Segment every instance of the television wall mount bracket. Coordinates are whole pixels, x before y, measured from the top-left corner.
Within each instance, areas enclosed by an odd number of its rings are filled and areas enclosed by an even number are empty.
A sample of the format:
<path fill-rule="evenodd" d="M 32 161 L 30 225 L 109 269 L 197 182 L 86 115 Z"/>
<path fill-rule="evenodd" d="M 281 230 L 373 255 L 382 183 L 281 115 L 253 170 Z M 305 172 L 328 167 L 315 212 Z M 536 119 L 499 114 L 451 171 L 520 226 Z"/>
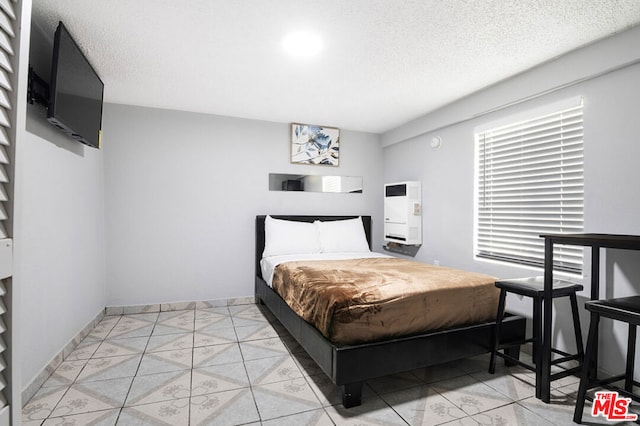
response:
<path fill-rule="evenodd" d="M 45 107 L 49 107 L 49 84 L 42 78 L 36 74 L 30 65 L 28 75 L 28 81 L 27 102 L 30 104 L 37 104 Z"/>

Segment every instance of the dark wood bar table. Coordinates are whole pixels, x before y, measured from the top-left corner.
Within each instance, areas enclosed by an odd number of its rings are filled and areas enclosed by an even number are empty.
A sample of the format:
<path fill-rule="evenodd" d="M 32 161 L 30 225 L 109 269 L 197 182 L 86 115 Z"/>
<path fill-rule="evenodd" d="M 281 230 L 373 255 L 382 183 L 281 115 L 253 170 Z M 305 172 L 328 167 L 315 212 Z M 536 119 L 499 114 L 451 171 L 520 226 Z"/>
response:
<path fill-rule="evenodd" d="M 553 248 L 555 244 L 591 247 L 591 274 L 590 278 L 591 300 L 599 299 L 600 291 L 599 287 L 600 265 L 600 249 L 605 248 L 635 250 L 640 250 L 640 236 L 635 235 L 585 233 L 583 234 L 546 234 L 539 236 L 545 239 L 544 288 L 543 329 L 543 339 L 541 355 L 541 365 L 539 369 L 537 380 L 541 380 L 541 387 L 542 391 L 541 400 L 546 403 L 550 403 L 550 378 L 551 362 L 552 310 L 553 304 L 546 302 L 551 300 L 553 277 Z"/>

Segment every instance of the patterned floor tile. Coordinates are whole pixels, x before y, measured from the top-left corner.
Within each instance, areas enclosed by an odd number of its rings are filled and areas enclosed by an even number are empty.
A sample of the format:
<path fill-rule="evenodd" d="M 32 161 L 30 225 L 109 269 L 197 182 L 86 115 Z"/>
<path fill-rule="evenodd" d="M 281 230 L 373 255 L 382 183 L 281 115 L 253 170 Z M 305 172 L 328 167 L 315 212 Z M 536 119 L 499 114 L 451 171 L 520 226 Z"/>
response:
<path fill-rule="evenodd" d="M 191 411 L 190 425 L 194 426 L 201 425 L 236 425 L 259 421 L 260 420 L 252 394 L 249 388 L 239 389 L 191 397 Z"/>
<path fill-rule="evenodd" d="M 127 355 L 104 358 L 97 358 L 89 360 L 78 377 L 76 382 L 83 382 L 112 379 L 135 376 L 141 359 L 141 355 Z"/>
<path fill-rule="evenodd" d="M 127 315 L 130 314 L 153 313 L 160 312 L 160 304 L 149 304 L 145 305 L 137 305 L 125 307 L 123 309 L 123 314 Z"/>
<path fill-rule="evenodd" d="M 138 375 L 145 375 L 184 370 L 192 369 L 192 361 L 193 355 L 191 349 L 181 349 L 179 350 L 167 351 L 148 353 L 144 354 L 138 370 Z"/>
<path fill-rule="evenodd" d="M 198 303 L 194 302 L 175 302 L 173 303 L 164 303 L 160 305 L 161 310 L 162 312 L 175 311 L 193 311 Z"/>
<path fill-rule="evenodd" d="M 196 318 L 194 330 L 199 331 L 206 328 L 211 329 L 217 328 L 218 329 L 224 328 L 233 330 L 234 325 L 230 315 L 221 315 L 213 316 L 214 315 L 200 318 Z"/>
<path fill-rule="evenodd" d="M 172 426 L 189 426 L 189 398 L 183 398 L 149 404 L 123 408 L 117 423 L 119 425 Z"/>
<path fill-rule="evenodd" d="M 151 312 L 149 313 L 142 313 L 123 315 L 121 319 L 117 325 L 121 325 L 124 319 L 130 319 L 140 321 L 145 321 L 149 322 L 154 323 L 158 320 L 159 316 L 159 312 Z"/>
<path fill-rule="evenodd" d="M 226 308 L 228 304 L 226 299 L 212 299 L 214 300 L 209 300 L 197 301 L 196 304 L 196 310 L 202 309 L 217 308 L 223 307 Z"/>
<path fill-rule="evenodd" d="M 88 335 L 87 338 L 102 339 L 106 338 L 107 336 L 121 319 L 121 316 L 106 316 L 98 323 Z"/>
<path fill-rule="evenodd" d="M 152 335 L 148 343 L 146 351 L 149 352 L 155 352 L 171 350 L 186 349 L 193 349 L 194 335 L 193 333 L 179 333 L 181 334 Z"/>
<path fill-rule="evenodd" d="M 218 308 L 214 308 L 215 310 L 197 310 L 195 318 L 195 329 L 199 330 L 206 327 L 217 328 L 233 328 L 233 322 L 227 308 L 222 309 Z"/>
<path fill-rule="evenodd" d="M 69 355 L 64 361 L 86 360 L 90 358 L 102 343 L 102 340 L 94 337 L 88 337 L 78 344 L 78 345 Z"/>
<path fill-rule="evenodd" d="M 140 405 L 188 397 L 190 396 L 191 378 L 191 373 L 188 369 L 182 371 L 148 375 L 135 377 L 125 403 L 125 406 Z"/>
<path fill-rule="evenodd" d="M 558 392 L 566 395 L 570 397 L 571 398 L 576 399 L 578 392 L 579 386 L 579 382 L 572 384 L 566 386 L 554 388 L 552 388 L 552 393 L 554 392 Z"/>
<path fill-rule="evenodd" d="M 222 306 L 218 306 L 198 307 L 195 311 L 195 315 L 196 319 L 206 317 L 212 315 L 221 315 L 230 316 L 231 314 L 229 310 L 228 306 L 224 305 Z"/>
<path fill-rule="evenodd" d="M 53 417 L 46 420 L 43 424 L 43 426 L 69 426 L 73 425 L 94 426 L 110 426 L 115 425 L 121 409 L 111 409 L 113 410 L 96 411 L 80 414 L 58 417 Z"/>
<path fill-rule="evenodd" d="M 108 336 L 109 339 L 120 338 L 145 337 L 149 337 L 152 332 L 154 327 L 152 324 L 144 326 L 142 324 L 138 324 L 138 326 L 124 326 L 122 327 L 116 326 Z"/>
<path fill-rule="evenodd" d="M 460 418 L 467 417 L 466 413 L 445 398 L 429 386 L 423 385 L 384 394 L 382 397 L 395 411 L 411 425 L 422 425 L 427 426 L 443 424 Z"/>
<path fill-rule="evenodd" d="M 410 372 L 404 372 L 406 373 L 401 373 L 368 380 L 367 383 L 373 390 L 379 394 L 382 394 L 408 388 L 422 385 L 424 382 Z"/>
<path fill-rule="evenodd" d="M 480 426 L 480 424 L 471 417 L 466 417 L 461 419 L 460 419 L 449 422 L 442 425 L 451 426 Z M 521 426 L 528 426 L 526 425 L 518 425 Z"/>
<path fill-rule="evenodd" d="M 195 318 L 195 309 L 190 309 L 186 310 L 176 310 L 166 311 L 160 312 L 157 321 L 158 324 L 169 322 L 171 323 L 176 322 L 182 323 L 187 322 L 192 322 Z"/>
<path fill-rule="evenodd" d="M 357 424 L 369 425 L 394 424 L 443 424 L 469 426 L 484 424 L 571 424 L 578 378 L 570 377 L 553 382 L 552 403 L 545 404 L 533 397 L 535 380 L 532 372 L 498 363 L 495 375 L 487 374 L 488 354 L 369 381 L 363 385 L 363 405 L 345 410 L 341 405 L 341 392 L 272 315 L 256 305 L 212 306 L 199 305 L 196 309 L 106 316 L 69 355 L 46 383 L 24 407 L 22 422 L 25 426 L 69 424 L 110 425 L 173 425 L 243 424 L 247 426 Z M 606 424 L 605 420 L 588 418 L 593 424 Z"/>
<path fill-rule="evenodd" d="M 216 306 L 218 307 L 197 308 L 195 311 L 195 316 L 196 320 L 200 318 L 205 318 L 211 315 L 219 315 L 230 316 L 231 314 L 227 306 Z"/>
<path fill-rule="evenodd" d="M 328 376 L 322 373 L 314 376 L 306 376 L 305 379 L 321 402 L 324 407 L 328 406 L 342 404 L 342 396 L 341 387 L 334 384 Z M 362 395 L 363 400 L 366 400 L 372 397 L 378 397 L 365 382 L 363 386 Z"/>
<path fill-rule="evenodd" d="M 133 378 L 125 378 L 121 379 L 106 380 L 72 385 L 60 401 L 53 410 L 52 417 L 58 417 L 112 409 L 122 407 Z"/>
<path fill-rule="evenodd" d="M 338 425 L 358 426 L 363 425 L 399 425 L 406 426 L 407 424 L 398 414 L 381 399 L 377 397 L 373 397 L 363 401 L 362 405 L 346 409 L 340 405 L 327 407 L 326 410 L 331 419 Z"/>
<path fill-rule="evenodd" d="M 251 305 L 251 306 L 255 305 L 255 297 L 251 296 L 246 296 L 248 297 L 241 297 L 229 299 L 227 299 L 227 305 L 230 307 L 240 305 Z"/>
<path fill-rule="evenodd" d="M 235 363 L 242 362 L 242 356 L 239 347 L 237 343 L 230 343 L 232 344 L 211 345 L 213 346 L 198 347 L 193 349 L 193 364 L 194 368 L 231 363 Z"/>
<path fill-rule="evenodd" d="M 43 387 L 59 386 L 64 385 L 71 385 L 80 374 L 82 370 L 89 360 L 78 360 L 76 361 L 63 361 L 60 365 L 50 376 L 43 385 Z"/>
<path fill-rule="evenodd" d="M 22 420 L 24 421 L 39 420 L 44 419 L 50 415 L 55 407 L 69 389 L 69 386 L 61 386 L 57 387 L 53 387 L 41 388 L 22 409 Z"/>
<path fill-rule="evenodd" d="M 576 392 L 579 385 L 580 377 L 573 375 L 572 375 L 552 381 L 551 384 L 552 388 L 559 389 L 569 386 L 575 386 Z M 533 378 L 534 373 L 530 371 L 530 374 Z"/>
<path fill-rule="evenodd" d="M 194 331 L 195 312 L 192 310 L 187 311 L 181 311 L 161 312 L 156 325 L 153 331 L 153 335 L 158 335 L 179 333 L 192 332 Z"/>
<path fill-rule="evenodd" d="M 277 331 L 267 322 L 260 322 L 253 325 L 244 326 L 240 326 L 236 325 L 235 330 L 239 341 L 247 341 L 264 339 L 273 338 L 279 338 Z"/>
<path fill-rule="evenodd" d="M 287 355 L 285 356 L 272 357 L 253 360 L 245 361 L 246 370 L 252 385 L 264 384 L 304 377 L 291 356 Z"/>
<path fill-rule="evenodd" d="M 471 376 L 483 382 L 487 385 L 508 397 L 513 401 L 524 399 L 535 396 L 535 373 L 521 367 L 513 367 L 511 374 L 501 373 L 490 374 L 485 371 L 471 374 Z"/>
<path fill-rule="evenodd" d="M 242 352 L 242 355 L 245 360 L 250 360 L 289 354 L 287 348 L 278 337 L 266 339 L 249 341 L 247 342 L 240 342 L 240 348 Z"/>
<path fill-rule="evenodd" d="M 334 424 L 330 417 L 326 413 L 323 409 L 319 409 L 301 413 L 269 420 L 262 422 L 262 426 L 297 426 L 301 425 L 312 426 L 333 426 Z"/>
<path fill-rule="evenodd" d="M 250 383 L 243 363 L 232 363 L 192 369 L 191 392 L 192 397 L 217 392 L 249 387 Z"/>
<path fill-rule="evenodd" d="M 230 310 L 235 327 L 236 326 L 252 325 L 261 322 L 275 322 L 275 317 L 267 309 L 263 310 L 254 305 L 245 305 L 241 306 L 231 306 Z"/>
<path fill-rule="evenodd" d="M 253 387 L 255 402 L 257 406 L 262 420 L 266 420 L 298 413 L 315 409 L 322 408 L 319 400 L 304 378 L 298 378 L 279 382 L 256 386 Z"/>
<path fill-rule="evenodd" d="M 243 305 L 233 305 L 228 307 L 231 315 L 233 316 L 249 318 L 259 316 L 264 317 L 264 312 L 258 305 L 254 304 L 245 304 Z"/>
<path fill-rule="evenodd" d="M 292 356 L 297 365 L 299 366 L 304 376 L 309 376 L 324 375 L 325 373 L 311 357 L 305 352 L 301 352 L 297 353 L 292 353 Z"/>
<path fill-rule="evenodd" d="M 120 338 L 102 341 L 99 347 L 92 356 L 92 358 L 101 358 L 115 356 L 142 354 L 145 350 L 149 337 Z"/>
<path fill-rule="evenodd" d="M 456 361 L 456 366 L 467 373 L 474 373 L 482 371 L 487 371 L 489 364 L 490 356 L 488 353 L 468 358 Z M 504 365 L 503 363 L 498 363 Z"/>
<path fill-rule="evenodd" d="M 262 316 L 257 316 L 253 318 L 248 318 L 237 316 L 232 316 L 232 321 L 235 327 L 254 326 L 262 325 L 266 324 L 270 324 L 268 320 Z"/>
<path fill-rule="evenodd" d="M 196 330 L 194 334 L 194 347 L 233 343 L 237 342 L 237 337 L 234 327 L 229 327 L 219 328 L 214 325 L 212 326 L 204 327 Z"/>
<path fill-rule="evenodd" d="M 20 423 L 21 426 L 41 426 L 43 423 L 42 419 L 40 420 L 26 420 L 23 418 Z"/>
<path fill-rule="evenodd" d="M 512 400 L 504 395 L 470 376 L 463 376 L 446 381 L 438 382 L 431 385 L 434 389 L 469 415 L 477 414 L 512 402 Z"/>
<path fill-rule="evenodd" d="M 116 324 L 106 337 L 109 339 L 150 336 L 154 326 L 158 314 L 135 314 L 131 315 L 123 316 L 120 321 Z"/>
<path fill-rule="evenodd" d="M 281 334 L 279 333 L 280 340 L 281 340 L 291 354 L 306 353 L 305 351 L 295 338 L 288 333 L 284 332 L 286 333 Z"/>
<path fill-rule="evenodd" d="M 512 403 L 489 411 L 472 416 L 480 425 L 495 425 L 497 424 L 507 426 L 512 425 L 516 426 L 521 425 L 551 426 L 555 424 L 548 421 L 529 410 L 516 403 Z"/>
<path fill-rule="evenodd" d="M 533 397 L 518 401 L 518 404 L 531 411 L 548 421 L 556 425 L 569 424 L 573 424 L 572 420 L 575 408 L 575 400 L 567 395 L 557 391 L 551 390 L 551 401 L 547 404 L 538 399 Z M 588 417 L 584 417 L 585 421 Z"/>

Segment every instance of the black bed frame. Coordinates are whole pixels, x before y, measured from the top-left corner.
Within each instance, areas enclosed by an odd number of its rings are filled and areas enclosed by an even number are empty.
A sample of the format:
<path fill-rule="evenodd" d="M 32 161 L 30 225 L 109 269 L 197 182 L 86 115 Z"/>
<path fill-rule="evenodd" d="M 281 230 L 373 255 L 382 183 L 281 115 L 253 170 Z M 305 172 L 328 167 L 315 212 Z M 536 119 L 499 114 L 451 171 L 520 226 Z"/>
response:
<path fill-rule="evenodd" d="M 347 408 L 360 405 L 363 382 L 370 379 L 435 365 L 487 353 L 493 340 L 495 322 L 493 321 L 404 337 L 353 345 L 337 345 L 328 340 L 313 326 L 305 321 L 294 312 L 275 291 L 268 286 L 262 277 L 260 262 L 265 243 L 265 216 L 256 216 L 256 264 L 255 295 L 257 303 L 266 305 L 269 309 L 335 384 L 341 387 L 343 406 Z M 519 343 L 525 341 L 525 317 L 508 314 L 502 323 L 501 336 L 501 343 Z M 273 218 L 306 222 L 349 219 L 358 216 L 292 216 L 272 215 Z M 362 216 L 367 239 L 371 248 L 371 216 Z M 509 354 L 517 359 L 519 354 L 519 344 L 511 347 Z"/>

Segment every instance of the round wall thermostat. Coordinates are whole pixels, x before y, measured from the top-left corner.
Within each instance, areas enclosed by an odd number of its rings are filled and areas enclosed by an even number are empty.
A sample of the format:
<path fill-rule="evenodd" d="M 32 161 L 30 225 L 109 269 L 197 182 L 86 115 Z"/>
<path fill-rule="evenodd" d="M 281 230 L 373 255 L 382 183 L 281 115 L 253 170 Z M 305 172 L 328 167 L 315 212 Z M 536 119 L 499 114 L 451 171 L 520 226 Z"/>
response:
<path fill-rule="evenodd" d="M 440 147 L 442 143 L 441 137 L 435 136 L 430 140 L 430 146 L 431 148 L 436 149 Z"/>

